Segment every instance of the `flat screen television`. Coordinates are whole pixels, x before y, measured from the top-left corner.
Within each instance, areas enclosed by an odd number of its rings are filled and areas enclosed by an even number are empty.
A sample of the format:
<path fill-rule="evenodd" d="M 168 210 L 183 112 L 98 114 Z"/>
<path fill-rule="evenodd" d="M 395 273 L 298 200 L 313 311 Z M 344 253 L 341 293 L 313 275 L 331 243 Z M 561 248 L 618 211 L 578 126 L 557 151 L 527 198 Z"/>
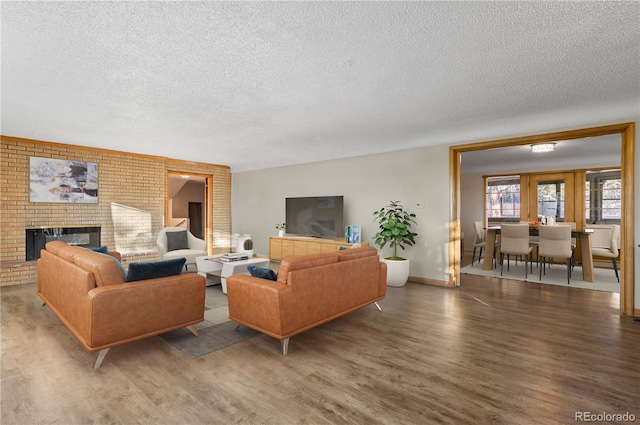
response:
<path fill-rule="evenodd" d="M 316 197 L 304 197 L 286 198 L 286 230 L 287 234 L 302 236 L 310 236 L 331 239 L 343 238 L 345 230 L 343 215 L 343 196 L 320 196 Z"/>

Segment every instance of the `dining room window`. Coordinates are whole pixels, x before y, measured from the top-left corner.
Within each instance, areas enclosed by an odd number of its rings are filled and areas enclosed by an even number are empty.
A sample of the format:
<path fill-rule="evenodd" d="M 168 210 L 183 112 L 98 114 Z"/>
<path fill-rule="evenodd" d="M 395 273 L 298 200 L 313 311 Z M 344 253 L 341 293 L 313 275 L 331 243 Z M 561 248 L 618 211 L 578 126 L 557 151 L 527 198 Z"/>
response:
<path fill-rule="evenodd" d="M 540 181 L 538 184 L 538 219 L 545 217 L 552 217 L 559 222 L 563 222 L 565 217 L 565 184 L 563 180 L 554 180 L 552 181 Z"/>
<path fill-rule="evenodd" d="M 622 183 L 620 170 L 606 170 L 602 171 L 586 172 L 585 191 L 585 215 L 587 223 L 596 224 L 620 224 L 622 209 Z"/>
<path fill-rule="evenodd" d="M 486 187 L 486 215 L 488 223 L 512 222 L 516 222 L 520 221 L 520 176 L 504 176 L 488 177 Z"/>

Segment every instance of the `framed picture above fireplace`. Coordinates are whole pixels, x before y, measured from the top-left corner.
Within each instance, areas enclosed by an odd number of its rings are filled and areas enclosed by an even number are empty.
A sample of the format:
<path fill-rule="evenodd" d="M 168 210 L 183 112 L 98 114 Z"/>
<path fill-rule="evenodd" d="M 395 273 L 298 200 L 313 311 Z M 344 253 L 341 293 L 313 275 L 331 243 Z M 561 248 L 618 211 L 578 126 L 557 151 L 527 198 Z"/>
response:
<path fill-rule="evenodd" d="M 92 203 L 98 203 L 98 163 L 49 158 L 30 157 L 30 202 Z"/>

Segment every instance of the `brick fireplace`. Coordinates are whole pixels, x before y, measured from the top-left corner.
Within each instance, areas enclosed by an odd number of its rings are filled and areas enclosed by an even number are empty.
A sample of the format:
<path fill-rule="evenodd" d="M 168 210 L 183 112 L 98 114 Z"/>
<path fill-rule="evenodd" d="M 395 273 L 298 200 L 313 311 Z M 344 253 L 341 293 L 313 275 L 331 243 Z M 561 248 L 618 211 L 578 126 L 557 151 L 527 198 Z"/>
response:
<path fill-rule="evenodd" d="M 212 200 L 210 243 L 213 243 L 213 235 L 231 234 L 231 174 L 228 166 L 190 162 L 155 156 L 151 156 L 42 141 L 0 136 L 0 175 L 3 181 L 0 214 L 0 287 L 35 283 L 37 279 L 36 259 L 48 238 L 69 238 L 68 234 L 76 234 L 75 241 L 72 236 L 68 241 L 74 243 L 85 238 L 87 227 L 100 227 L 99 239 L 90 240 L 91 246 L 107 246 L 109 250 L 121 252 L 124 266 L 135 261 L 153 261 L 158 259 L 155 242 L 158 231 L 164 227 L 167 214 L 167 173 L 174 172 L 214 177 L 209 196 Z M 30 157 L 50 158 L 98 163 L 100 199 L 95 203 L 30 202 L 30 197 Z M 49 230 L 63 227 L 68 229 L 63 232 Z M 31 230 L 35 235 L 27 236 L 27 230 Z"/>

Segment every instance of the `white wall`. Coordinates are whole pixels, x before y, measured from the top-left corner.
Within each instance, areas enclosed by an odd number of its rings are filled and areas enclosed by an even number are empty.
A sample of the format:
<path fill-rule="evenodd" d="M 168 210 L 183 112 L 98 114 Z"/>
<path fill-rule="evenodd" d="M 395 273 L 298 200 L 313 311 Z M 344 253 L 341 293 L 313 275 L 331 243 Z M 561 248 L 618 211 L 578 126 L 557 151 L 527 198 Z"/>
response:
<path fill-rule="evenodd" d="M 268 255 L 268 238 L 277 234 L 274 224 L 285 222 L 285 197 L 344 195 L 345 225 L 358 224 L 362 226 L 362 240 L 373 244 L 371 239 L 378 229 L 373 219 L 373 212 L 391 201 L 400 201 L 408 211 L 417 214 L 415 230 L 418 235 L 415 246 L 399 252 L 403 257 L 412 259 L 410 275 L 448 282 L 449 208 L 449 173 L 448 169 L 449 151 L 447 145 L 388 153 L 233 174 L 232 207 L 232 228 L 234 233 L 250 233 L 254 242 L 254 251 L 258 254 Z M 391 255 L 391 250 L 386 247 L 382 252 L 383 257 Z M 425 208 L 415 207 L 420 202 L 426 204 Z"/>
<path fill-rule="evenodd" d="M 176 194 L 172 200 L 172 217 L 185 218 L 189 216 L 189 202 L 201 203 L 203 206 L 203 216 L 201 225 L 204 230 L 205 225 L 204 218 L 205 210 L 204 212 L 205 204 L 205 187 L 204 183 L 198 182 L 192 182 L 190 181 L 185 184 Z"/>

